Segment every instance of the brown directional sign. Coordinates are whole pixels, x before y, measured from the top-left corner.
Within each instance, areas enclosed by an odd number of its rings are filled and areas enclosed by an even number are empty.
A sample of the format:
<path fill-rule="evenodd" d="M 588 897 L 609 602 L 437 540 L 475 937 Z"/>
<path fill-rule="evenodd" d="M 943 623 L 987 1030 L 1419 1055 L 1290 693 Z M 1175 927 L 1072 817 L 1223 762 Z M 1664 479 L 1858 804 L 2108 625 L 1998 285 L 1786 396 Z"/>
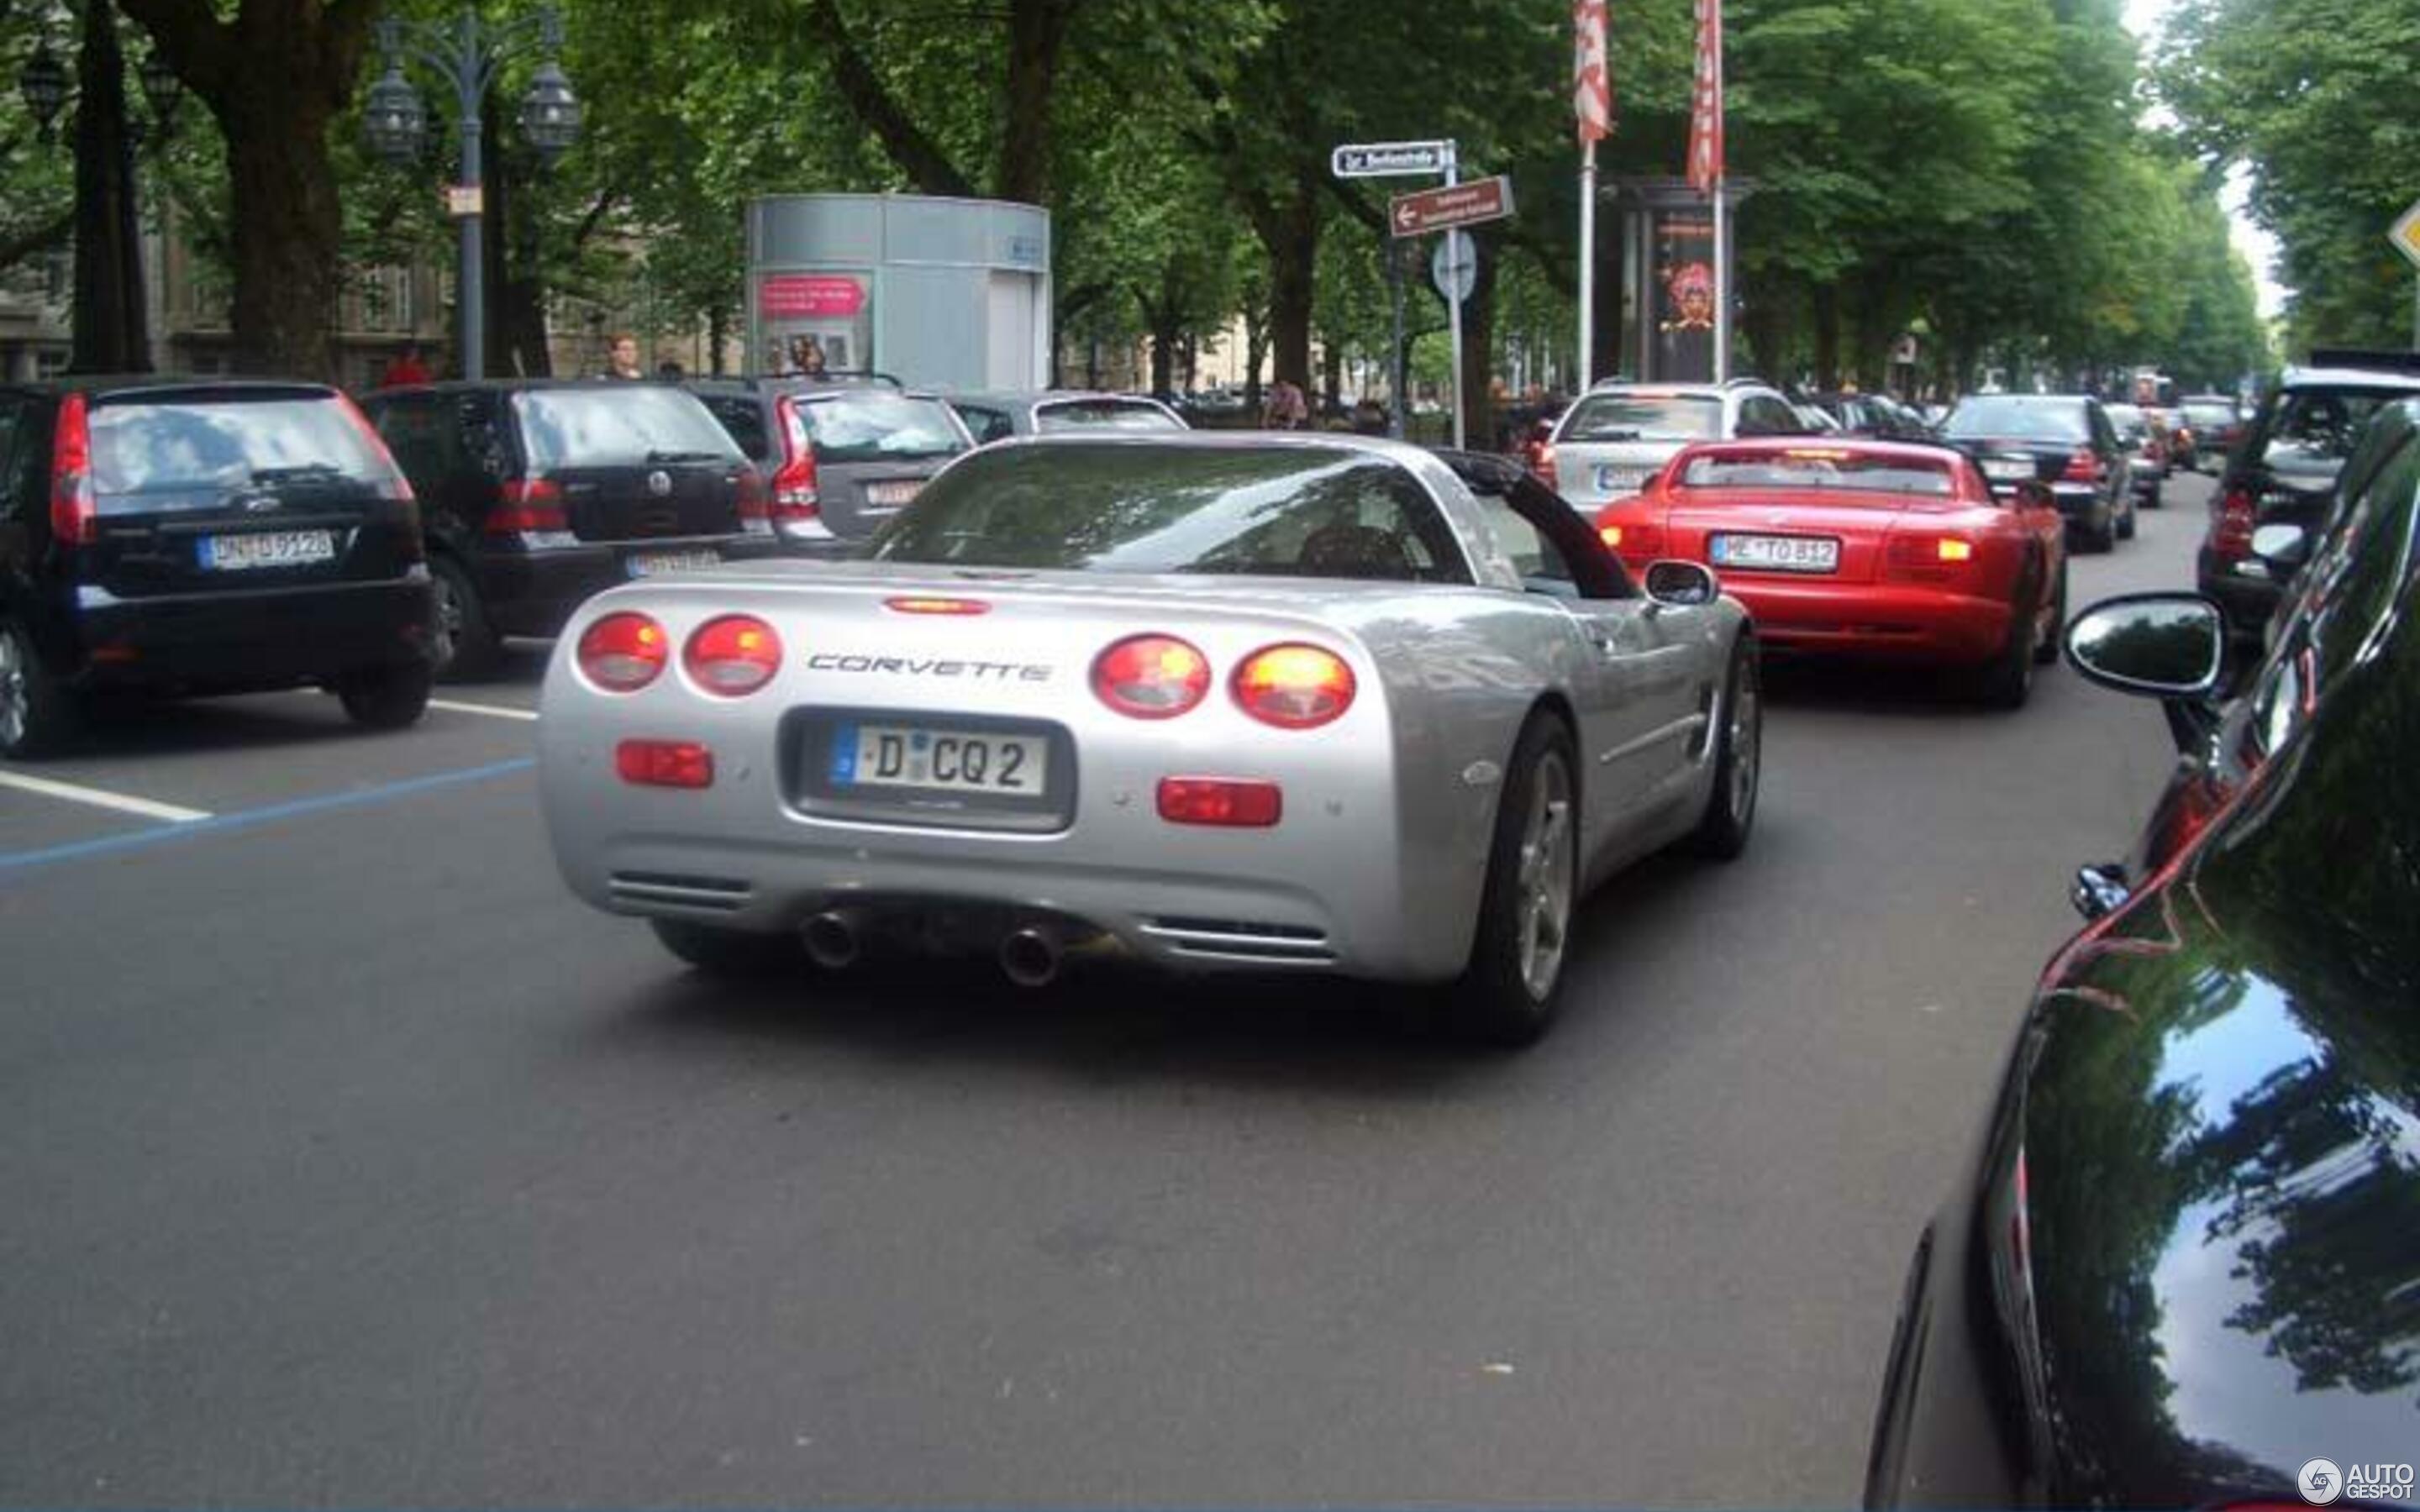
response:
<path fill-rule="evenodd" d="M 1509 217 L 1512 212 L 1512 194 L 1508 177 L 1497 177 L 1391 197 L 1389 208 L 1389 230 L 1395 237 L 1406 237 Z"/>

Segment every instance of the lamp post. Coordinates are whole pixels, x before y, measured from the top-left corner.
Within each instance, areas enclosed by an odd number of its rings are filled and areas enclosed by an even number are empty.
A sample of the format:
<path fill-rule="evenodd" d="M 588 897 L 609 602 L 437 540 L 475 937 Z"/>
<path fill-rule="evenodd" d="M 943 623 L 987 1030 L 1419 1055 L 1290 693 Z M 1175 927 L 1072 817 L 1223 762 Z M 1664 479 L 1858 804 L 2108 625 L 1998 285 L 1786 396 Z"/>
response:
<path fill-rule="evenodd" d="M 551 167 L 578 139 L 582 109 L 555 59 L 563 39 L 558 13 L 551 6 L 504 23 L 485 22 L 475 8 L 466 5 L 451 26 L 388 19 L 380 23 L 379 40 L 385 71 L 367 92 L 364 131 L 371 150 L 391 162 L 405 163 L 419 155 L 426 135 L 427 113 L 403 69 L 407 56 L 453 87 L 459 137 L 459 174 L 448 205 L 459 224 L 458 306 L 461 374 L 472 380 L 484 376 L 482 101 L 505 61 L 535 47 L 545 55 L 521 100 L 518 123 L 543 162 Z"/>

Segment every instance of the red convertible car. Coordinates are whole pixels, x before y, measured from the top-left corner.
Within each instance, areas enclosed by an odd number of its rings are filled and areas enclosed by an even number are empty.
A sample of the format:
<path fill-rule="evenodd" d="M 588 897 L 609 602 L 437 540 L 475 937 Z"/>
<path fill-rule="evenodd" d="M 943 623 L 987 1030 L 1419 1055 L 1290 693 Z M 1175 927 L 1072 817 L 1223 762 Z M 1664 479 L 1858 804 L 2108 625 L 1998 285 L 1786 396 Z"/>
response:
<path fill-rule="evenodd" d="M 1603 539 L 1635 569 L 1662 557 L 1703 562 L 1750 611 L 1767 651 L 1837 654 L 1973 668 L 1979 697 L 2008 708 L 2026 701 L 2035 666 L 2053 660 L 2067 604 L 2067 566 L 2061 516 L 2039 484 L 1998 501 L 1970 457 L 1947 447 L 1889 441 L 1774 438 L 1699 444 L 1680 452 L 1638 495 L 1610 502 L 1595 517 Z"/>

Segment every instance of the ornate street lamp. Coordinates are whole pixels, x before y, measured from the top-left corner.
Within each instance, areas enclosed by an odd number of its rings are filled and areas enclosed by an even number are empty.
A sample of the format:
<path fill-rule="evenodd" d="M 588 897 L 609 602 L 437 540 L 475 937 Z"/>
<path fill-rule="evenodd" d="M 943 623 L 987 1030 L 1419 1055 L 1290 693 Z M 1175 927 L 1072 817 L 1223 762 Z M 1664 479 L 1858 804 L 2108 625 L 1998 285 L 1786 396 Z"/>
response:
<path fill-rule="evenodd" d="M 52 126 L 65 105 L 72 82 L 68 70 L 43 40 L 23 69 L 19 82 L 21 93 L 36 121 L 39 139 L 48 144 L 53 138 Z"/>
<path fill-rule="evenodd" d="M 520 107 L 518 121 L 543 162 L 551 167 L 578 140 L 582 107 L 556 61 L 563 34 L 552 6 L 502 23 L 487 23 L 474 7 L 466 5 L 452 27 L 386 19 L 378 30 L 386 72 L 368 90 L 363 128 L 371 149 L 390 162 L 403 163 L 417 155 L 427 125 L 426 111 L 403 71 L 407 56 L 453 87 L 459 142 L 460 172 L 448 206 L 460 224 L 458 278 L 462 375 L 475 380 L 484 373 L 483 193 L 480 114 L 482 101 L 504 64 L 521 53 L 539 50 L 544 55 Z"/>
<path fill-rule="evenodd" d="M 140 87 L 149 107 L 155 136 L 162 141 L 171 134 L 174 120 L 181 102 L 183 87 L 181 81 L 158 48 L 154 46 L 139 69 Z"/>

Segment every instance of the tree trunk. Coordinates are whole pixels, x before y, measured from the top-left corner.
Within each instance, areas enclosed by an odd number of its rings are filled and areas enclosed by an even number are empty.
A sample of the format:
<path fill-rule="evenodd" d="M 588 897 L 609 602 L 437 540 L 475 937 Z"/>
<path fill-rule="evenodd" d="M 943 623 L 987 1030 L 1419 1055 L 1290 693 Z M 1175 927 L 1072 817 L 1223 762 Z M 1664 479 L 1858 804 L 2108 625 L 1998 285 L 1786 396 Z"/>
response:
<path fill-rule="evenodd" d="M 1342 384 L 1344 345 L 1342 339 L 1331 335 L 1326 342 L 1323 348 L 1323 393 L 1326 406 L 1331 409 L 1341 408 L 1342 402 Z"/>
<path fill-rule="evenodd" d="M 500 100 L 492 90 L 482 103 L 483 139 L 489 148 L 484 166 L 486 215 L 481 253 L 488 296 L 484 340 L 486 371 L 495 376 L 552 377 L 546 322 L 539 210 L 529 193 L 524 168 L 504 147 L 504 114 Z M 652 370 L 651 356 L 642 363 Z"/>
<path fill-rule="evenodd" d="M 729 312 L 725 305 L 718 301 L 706 314 L 709 347 L 708 370 L 711 376 L 721 377 L 723 370 L 723 350 L 728 332 Z"/>
<path fill-rule="evenodd" d="M 1001 199 L 1031 204 L 1045 203 L 1047 189 L 1050 109 L 1056 80 L 1056 67 L 1077 0 L 1015 0 L 1010 8 L 1007 69 L 1007 114 L 994 191 Z"/>
<path fill-rule="evenodd" d="M 82 373 L 144 373 L 151 368 L 133 181 L 133 149 L 126 116 L 125 74 L 112 0 L 85 0 L 78 68 L 78 97 L 74 132 L 75 221 L 74 291 L 70 367 Z"/>
<path fill-rule="evenodd" d="M 1320 189 L 1317 177 L 1298 167 L 1291 197 L 1271 207 L 1273 214 L 1261 218 L 1257 227 L 1270 257 L 1271 278 L 1269 329 L 1274 378 L 1291 380 L 1307 393 L 1311 386 L 1310 349 L 1320 224 L 1317 196 Z"/>
<path fill-rule="evenodd" d="M 1817 388 L 1827 391 L 1838 388 L 1840 325 L 1838 285 L 1832 283 L 1820 283 L 1813 287 L 1812 298 L 1815 331 L 1815 376 Z"/>
<path fill-rule="evenodd" d="M 1268 347 L 1269 321 L 1264 308 L 1257 304 L 1247 304 L 1243 312 L 1246 328 L 1247 362 L 1245 379 L 1245 395 L 1248 405 L 1256 411 L 1261 402 L 1263 388 L 1261 370 Z"/>
<path fill-rule="evenodd" d="M 1495 435 L 1495 406 L 1492 380 L 1497 274 L 1501 252 L 1501 239 L 1493 235 L 1472 235 L 1476 262 L 1471 291 L 1463 307 L 1464 351 L 1459 381 L 1466 444 L 1475 450 L 1499 449 L 1501 439 Z"/>

